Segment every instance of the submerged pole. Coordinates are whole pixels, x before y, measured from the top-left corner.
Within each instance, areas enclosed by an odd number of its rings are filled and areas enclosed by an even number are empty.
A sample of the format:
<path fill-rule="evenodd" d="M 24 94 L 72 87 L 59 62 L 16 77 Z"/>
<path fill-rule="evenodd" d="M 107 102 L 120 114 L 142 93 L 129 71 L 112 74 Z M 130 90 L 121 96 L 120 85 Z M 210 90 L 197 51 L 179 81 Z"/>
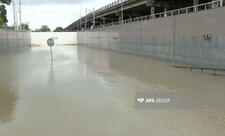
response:
<path fill-rule="evenodd" d="M 50 37 L 47 41 L 47 43 L 50 48 L 51 61 L 51 65 L 53 62 L 53 57 L 52 48 L 54 45 L 54 40 L 51 38 Z"/>

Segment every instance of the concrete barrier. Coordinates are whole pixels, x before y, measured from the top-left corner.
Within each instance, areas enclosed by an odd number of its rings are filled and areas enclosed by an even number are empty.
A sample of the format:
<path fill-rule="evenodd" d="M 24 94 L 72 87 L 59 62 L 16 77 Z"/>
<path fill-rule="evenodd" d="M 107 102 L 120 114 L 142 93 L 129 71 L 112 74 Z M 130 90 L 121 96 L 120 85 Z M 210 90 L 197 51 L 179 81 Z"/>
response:
<path fill-rule="evenodd" d="M 82 32 L 78 33 L 78 44 L 83 45 L 100 48 L 109 49 L 122 52 L 168 61 L 177 63 L 178 64 L 189 65 L 195 67 L 206 68 L 221 69 L 225 69 L 225 31 L 224 22 L 225 16 L 224 12 L 225 10 L 225 6 L 220 8 L 214 9 L 199 12 L 161 18 L 126 24 L 111 26 L 103 28 L 100 28 L 86 32 Z"/>
<path fill-rule="evenodd" d="M 5 49 L 17 47 L 26 47 L 30 46 L 31 39 L 30 34 L 30 32 L 26 32 L 16 31 L 8 29 L 0 29 L 0 49 Z"/>
<path fill-rule="evenodd" d="M 56 41 L 55 39 L 55 44 L 58 45 L 76 45 L 77 43 L 77 33 L 75 32 L 32 32 L 31 35 L 31 39 L 32 39 L 31 41 L 32 45 L 41 46 L 47 46 L 47 39 L 51 38 L 53 37 L 58 39 Z"/>

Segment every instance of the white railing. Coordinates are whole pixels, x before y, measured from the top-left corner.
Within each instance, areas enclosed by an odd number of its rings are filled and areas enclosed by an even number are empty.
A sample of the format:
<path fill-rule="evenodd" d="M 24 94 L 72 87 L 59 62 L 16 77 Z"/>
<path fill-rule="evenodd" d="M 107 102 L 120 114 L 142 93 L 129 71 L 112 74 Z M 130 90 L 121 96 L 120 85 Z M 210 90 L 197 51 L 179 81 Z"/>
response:
<path fill-rule="evenodd" d="M 124 24 L 136 22 L 147 20 L 155 19 L 165 17 L 178 15 L 183 14 L 187 14 L 192 12 L 196 12 L 200 11 L 205 10 L 216 8 L 223 6 L 221 3 L 221 1 L 213 1 L 211 2 L 202 4 L 188 7 L 183 8 L 179 9 L 173 10 L 168 11 L 154 14 L 140 17 L 124 20 L 122 21 L 114 22 L 107 24 L 103 25 L 95 26 L 95 28 L 102 28 L 107 26 L 111 26 L 115 25 Z"/>

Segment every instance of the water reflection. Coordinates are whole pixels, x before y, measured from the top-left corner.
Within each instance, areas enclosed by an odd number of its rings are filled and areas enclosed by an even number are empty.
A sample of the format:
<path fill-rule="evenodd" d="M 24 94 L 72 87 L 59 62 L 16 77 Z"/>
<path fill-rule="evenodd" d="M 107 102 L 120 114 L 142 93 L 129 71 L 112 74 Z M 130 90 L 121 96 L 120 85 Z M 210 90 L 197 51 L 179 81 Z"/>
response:
<path fill-rule="evenodd" d="M 0 124 L 5 124 L 13 120 L 13 116 L 15 109 L 17 97 L 16 94 L 13 93 L 6 89 L 2 88 L 2 85 L 0 88 Z"/>
<path fill-rule="evenodd" d="M 133 56 L 125 54 L 118 53 L 113 51 L 109 51 L 96 49 L 87 48 L 78 46 L 78 52 L 80 56 L 85 62 L 89 66 L 96 71 L 96 72 L 106 76 L 108 71 L 112 71 L 116 72 L 120 76 L 131 77 L 143 83 L 150 85 L 159 85 L 163 87 L 162 90 L 173 91 L 183 91 L 181 90 L 190 91 L 211 91 L 215 90 L 220 91 L 224 91 L 225 86 L 224 81 L 225 81 L 225 77 L 220 77 L 222 76 L 216 78 L 207 74 L 203 74 L 198 70 L 192 71 L 185 69 L 177 69 L 173 67 L 175 64 L 159 61 L 141 57 Z M 151 87 L 152 90 L 155 87 Z M 160 91 L 159 89 L 154 91 Z M 105 78 L 106 80 L 109 78 Z"/>
<path fill-rule="evenodd" d="M 173 67 L 175 64 L 134 56 L 121 53 L 93 48 L 87 48 L 78 46 L 78 53 L 81 61 L 87 65 L 86 67 L 88 72 L 93 71 L 103 82 L 110 89 L 106 91 L 123 105 L 125 105 L 130 108 L 126 113 L 135 113 L 145 120 L 149 126 L 148 130 L 150 130 L 152 135 L 162 135 L 181 136 L 179 135 L 188 136 L 208 136 L 213 135 L 224 136 L 225 132 L 225 110 L 186 110 L 182 109 L 178 110 L 138 110 L 133 107 L 135 102 L 134 97 L 135 92 L 142 91 L 216 91 L 224 91 L 225 85 L 224 83 L 225 79 L 224 77 L 219 77 L 215 78 L 207 74 L 203 74 L 199 71 L 193 70 L 193 71 L 182 69 L 177 69 Z M 135 128 L 146 126 L 144 124 Z"/>
<path fill-rule="evenodd" d="M 19 79 L 18 76 L 20 70 L 21 69 L 16 67 L 17 58 L 18 58 L 20 53 L 23 53 L 19 51 L 21 50 L 10 51 L 8 50 L 2 50 L 2 51 L 0 55 L 0 69 L 1 73 L 0 78 L 0 125 L 5 124 L 13 120 L 16 106 L 18 98 L 17 94 L 18 84 Z"/>
<path fill-rule="evenodd" d="M 55 73 L 54 64 L 51 62 L 49 73 L 49 78 L 48 82 L 50 86 L 54 85 L 55 81 Z"/>

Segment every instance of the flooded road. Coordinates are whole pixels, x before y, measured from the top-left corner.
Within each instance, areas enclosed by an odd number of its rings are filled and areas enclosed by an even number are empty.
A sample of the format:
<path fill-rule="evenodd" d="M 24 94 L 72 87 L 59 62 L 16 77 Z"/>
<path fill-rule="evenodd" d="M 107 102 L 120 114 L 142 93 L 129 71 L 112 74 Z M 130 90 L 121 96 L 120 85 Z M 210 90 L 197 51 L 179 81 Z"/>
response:
<path fill-rule="evenodd" d="M 150 136 L 225 136 L 225 110 L 184 110 L 180 109 L 174 110 L 145 110 L 135 109 L 134 105 L 135 101 L 135 92 L 154 91 L 166 91 L 170 92 L 179 91 L 207 91 L 225 91 L 225 76 L 219 76 L 215 77 L 210 75 L 211 71 L 206 71 L 202 74 L 199 70 L 175 69 L 173 64 L 125 54 L 109 51 L 82 47 L 68 46 L 55 46 L 53 50 L 54 61 L 51 65 L 50 58 L 49 48 L 35 48 L 0 52 L 0 136 L 89 136 Z"/>

